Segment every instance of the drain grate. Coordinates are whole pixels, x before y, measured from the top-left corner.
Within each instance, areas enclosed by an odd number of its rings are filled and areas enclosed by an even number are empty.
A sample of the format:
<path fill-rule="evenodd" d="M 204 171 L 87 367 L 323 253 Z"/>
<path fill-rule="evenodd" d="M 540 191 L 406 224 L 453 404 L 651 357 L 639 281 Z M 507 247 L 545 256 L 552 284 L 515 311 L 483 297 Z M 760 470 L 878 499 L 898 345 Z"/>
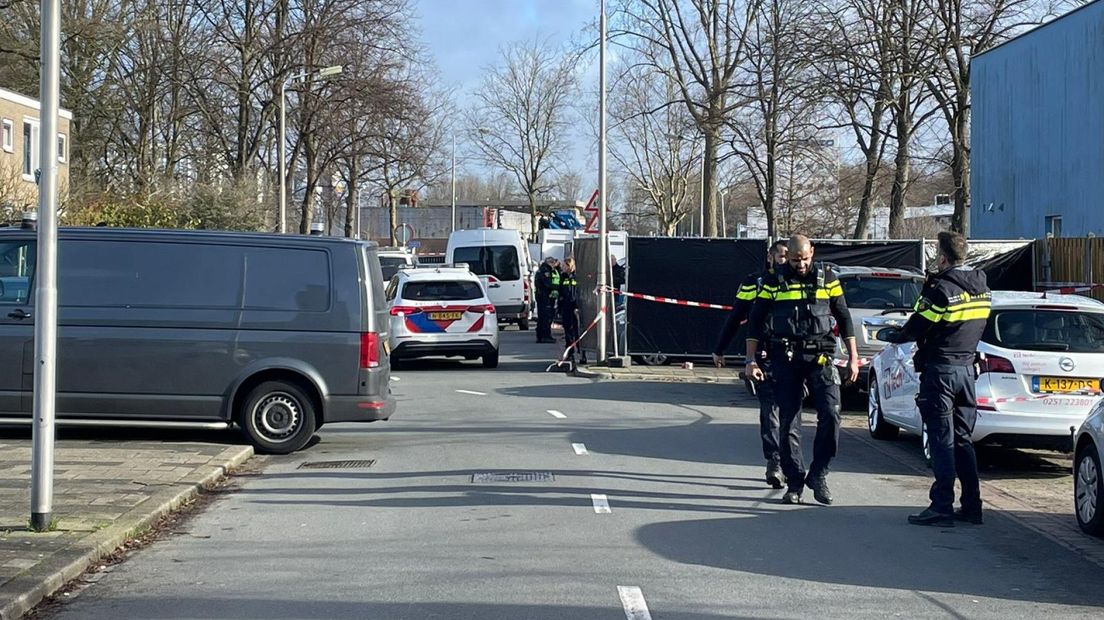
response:
<path fill-rule="evenodd" d="M 299 465 L 299 469 L 365 469 L 371 467 L 375 464 L 376 460 L 342 460 L 340 461 L 328 461 L 306 462 Z"/>
<path fill-rule="evenodd" d="M 532 472 L 496 472 L 476 473 L 472 475 L 471 482 L 476 483 L 505 482 L 554 482 L 555 478 L 552 472 L 540 471 L 534 471 Z"/>

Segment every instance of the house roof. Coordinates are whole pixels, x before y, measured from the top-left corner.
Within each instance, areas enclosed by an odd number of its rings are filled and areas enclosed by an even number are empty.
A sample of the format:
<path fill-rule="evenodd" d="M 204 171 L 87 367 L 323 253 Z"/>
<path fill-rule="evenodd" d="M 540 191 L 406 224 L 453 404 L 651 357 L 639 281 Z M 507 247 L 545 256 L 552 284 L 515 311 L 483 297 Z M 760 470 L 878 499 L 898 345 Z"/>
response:
<path fill-rule="evenodd" d="M 4 88 L 0 88 L 0 100 L 5 100 L 11 102 L 36 110 L 42 110 L 39 101 L 35 99 Z M 59 114 L 62 118 L 72 121 L 73 117 L 71 111 L 64 109 L 60 109 Z"/>

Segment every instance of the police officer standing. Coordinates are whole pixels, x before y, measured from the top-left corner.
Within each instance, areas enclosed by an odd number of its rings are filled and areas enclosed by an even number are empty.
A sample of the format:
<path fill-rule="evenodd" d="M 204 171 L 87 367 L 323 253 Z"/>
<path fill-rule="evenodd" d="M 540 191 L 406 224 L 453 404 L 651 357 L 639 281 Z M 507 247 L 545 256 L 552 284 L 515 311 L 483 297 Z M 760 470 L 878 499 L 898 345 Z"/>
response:
<path fill-rule="evenodd" d="M 560 278 L 558 302 L 565 339 L 565 347 L 569 347 L 579 339 L 578 292 L 575 261 L 573 257 L 568 257 L 564 262 L 564 270 Z M 575 361 L 575 349 L 571 349 L 569 360 Z"/>
<path fill-rule="evenodd" d="M 919 513 L 908 517 L 909 524 L 951 527 L 956 520 L 982 524 L 982 508 L 976 458 L 971 438 L 976 419 L 975 358 L 978 343 L 985 329 L 991 306 L 991 295 L 984 272 L 964 266 L 968 248 L 967 240 L 959 233 L 943 232 L 938 235 L 937 272 L 928 279 L 917 302 L 914 313 L 900 330 L 886 330 L 881 339 L 896 343 L 915 341 L 914 367 L 921 375 L 917 406 L 928 433 L 932 469 L 935 479 L 930 491 L 930 506 Z M 961 510 L 954 511 L 954 486 L 956 475 L 961 485 Z"/>
<path fill-rule="evenodd" d="M 774 278 L 765 280 L 753 306 L 748 320 L 747 363 L 746 374 L 755 381 L 763 381 L 766 375 L 757 362 L 760 343 L 768 343 L 768 356 L 772 361 L 776 402 L 779 408 L 782 469 L 787 479 L 788 489 L 781 500 L 787 504 L 799 504 L 804 486 L 811 488 L 815 499 L 822 504 L 831 504 L 833 500 L 827 484 L 827 475 L 831 459 L 836 455 L 840 429 L 840 378 L 832 362 L 835 342 L 832 326 L 833 317 L 848 350 L 847 378 L 853 383 L 858 377 L 858 354 L 850 316 L 838 277 L 825 267 L 813 265 L 814 250 L 810 241 L 805 235 L 795 235 L 788 242 L 788 263 L 777 271 Z M 812 393 L 817 413 L 817 423 L 812 462 L 806 474 L 801 445 L 801 417 L 802 397 L 806 381 Z"/>
<path fill-rule="evenodd" d="M 766 270 L 750 273 L 741 284 L 731 311 L 725 323 L 713 353 L 714 365 L 719 368 L 725 365 L 724 354 L 740 326 L 745 321 L 764 281 L 769 281 L 775 278 L 776 269 L 786 263 L 787 243 L 781 240 L 775 242 L 768 251 Z M 765 477 L 766 483 L 776 489 L 781 489 L 786 481 L 781 467 L 779 443 L 779 419 L 778 408 L 774 397 L 773 382 L 766 357 L 767 347 L 761 347 L 759 365 L 763 368 L 766 379 L 753 383 L 760 407 L 760 434 L 764 457 L 767 462 Z"/>
<path fill-rule="evenodd" d="M 536 338 L 537 343 L 554 343 L 551 330 L 551 326 L 555 313 L 555 301 L 559 294 L 560 278 L 560 273 L 557 267 L 557 260 L 553 257 L 547 257 L 538 270 L 536 277 L 536 295 L 538 308 Z"/>

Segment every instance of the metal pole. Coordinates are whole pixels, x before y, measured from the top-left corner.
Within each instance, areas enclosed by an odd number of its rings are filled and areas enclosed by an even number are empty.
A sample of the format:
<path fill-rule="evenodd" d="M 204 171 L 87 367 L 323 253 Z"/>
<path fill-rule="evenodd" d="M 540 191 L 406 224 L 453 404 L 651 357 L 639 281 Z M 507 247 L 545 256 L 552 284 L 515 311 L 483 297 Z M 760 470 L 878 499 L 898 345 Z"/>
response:
<path fill-rule="evenodd" d="M 57 199 L 58 135 L 60 56 L 60 0 L 41 0 L 41 42 L 39 167 L 40 175 L 38 209 L 35 341 L 35 356 L 33 406 L 33 451 L 32 455 L 31 528 L 39 532 L 49 530 L 52 517 L 56 391 L 57 303 Z"/>
<path fill-rule="evenodd" d="M 279 233 L 287 234 L 286 168 L 286 81 L 281 82 L 280 99 L 279 139 L 278 146 L 279 174 Z"/>
<path fill-rule="evenodd" d="M 598 324 L 597 345 L 599 363 L 607 360 L 607 312 L 602 311 L 605 306 L 608 295 L 606 291 L 609 254 L 608 250 L 607 225 L 607 174 L 606 157 L 607 151 L 606 102 L 606 45 L 607 29 L 605 0 L 600 0 L 600 39 L 599 96 L 599 202 L 600 244 L 598 274 L 599 304 L 600 319 Z"/>
<path fill-rule="evenodd" d="M 451 178 L 451 231 L 455 232 L 457 228 L 456 193 L 456 145 L 455 132 L 452 133 L 452 155 Z"/>
<path fill-rule="evenodd" d="M 720 197 L 721 214 L 722 226 L 722 237 L 727 237 L 727 232 L 726 217 L 724 200 L 726 191 L 722 191 L 719 193 Z"/>
<path fill-rule="evenodd" d="M 700 237 L 705 237 L 705 203 L 704 199 L 705 189 L 705 167 L 706 163 L 705 156 L 705 150 L 703 145 L 703 158 L 700 184 L 700 221 L 699 223 Z"/>

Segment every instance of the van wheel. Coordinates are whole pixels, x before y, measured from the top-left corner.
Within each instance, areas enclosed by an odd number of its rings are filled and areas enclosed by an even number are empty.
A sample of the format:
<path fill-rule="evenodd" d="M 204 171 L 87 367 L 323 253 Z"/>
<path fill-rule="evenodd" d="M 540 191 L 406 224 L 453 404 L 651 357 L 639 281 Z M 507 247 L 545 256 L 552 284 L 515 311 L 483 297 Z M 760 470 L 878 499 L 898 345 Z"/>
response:
<path fill-rule="evenodd" d="M 497 349 L 493 353 L 489 353 L 483 356 L 482 357 L 482 364 L 484 368 L 491 369 L 497 368 L 499 364 L 499 353 Z"/>
<path fill-rule="evenodd" d="M 518 320 L 517 324 L 520 331 L 528 331 L 530 328 L 530 322 L 528 318 L 523 318 Z"/>
<path fill-rule="evenodd" d="M 314 405 L 305 392 L 294 384 L 281 381 L 267 381 L 252 390 L 243 402 L 238 418 L 245 435 L 259 453 L 272 454 L 289 454 L 302 448 L 312 437 L 316 428 Z"/>

